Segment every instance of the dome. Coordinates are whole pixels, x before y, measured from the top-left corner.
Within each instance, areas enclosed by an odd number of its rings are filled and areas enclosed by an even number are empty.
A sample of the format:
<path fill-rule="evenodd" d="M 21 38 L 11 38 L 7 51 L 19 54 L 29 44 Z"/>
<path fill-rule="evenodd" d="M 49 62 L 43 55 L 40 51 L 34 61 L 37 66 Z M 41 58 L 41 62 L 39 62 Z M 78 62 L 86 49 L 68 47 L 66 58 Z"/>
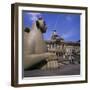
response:
<path fill-rule="evenodd" d="M 59 36 L 56 31 L 57 30 L 53 30 L 51 37 L 51 41 L 52 40 L 58 41 L 65 40 Z"/>

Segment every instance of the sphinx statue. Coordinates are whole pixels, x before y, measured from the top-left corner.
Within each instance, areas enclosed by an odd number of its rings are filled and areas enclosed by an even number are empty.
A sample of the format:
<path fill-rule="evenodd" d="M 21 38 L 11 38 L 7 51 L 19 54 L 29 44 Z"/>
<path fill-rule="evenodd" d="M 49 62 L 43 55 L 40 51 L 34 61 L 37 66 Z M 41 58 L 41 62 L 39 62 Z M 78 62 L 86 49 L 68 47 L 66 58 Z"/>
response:
<path fill-rule="evenodd" d="M 42 62 L 46 62 L 46 59 L 51 56 L 54 55 L 48 52 L 47 51 L 47 47 L 45 42 L 44 41 L 43 37 L 43 33 L 45 33 L 47 29 L 46 23 L 45 22 L 42 18 L 38 18 L 38 20 L 33 23 L 31 28 L 30 33 L 27 29 L 28 32 L 24 32 L 24 63 L 23 61 L 24 65 L 24 69 L 32 68 L 32 67 L 41 62 L 44 63 Z"/>

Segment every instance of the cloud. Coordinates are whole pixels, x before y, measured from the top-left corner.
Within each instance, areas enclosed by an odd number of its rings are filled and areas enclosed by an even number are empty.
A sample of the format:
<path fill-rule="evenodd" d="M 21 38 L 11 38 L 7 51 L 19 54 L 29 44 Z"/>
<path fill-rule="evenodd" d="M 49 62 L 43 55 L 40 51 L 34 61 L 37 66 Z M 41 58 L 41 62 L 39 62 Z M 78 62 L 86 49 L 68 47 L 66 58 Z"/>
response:
<path fill-rule="evenodd" d="M 33 16 L 41 15 L 41 13 L 27 13 Z"/>
<path fill-rule="evenodd" d="M 68 15 L 66 17 L 67 22 L 68 21 L 72 21 L 72 16 Z"/>
<path fill-rule="evenodd" d="M 30 20 L 35 21 L 39 18 L 37 17 L 41 17 L 42 16 L 41 13 L 28 13 L 26 14 L 30 15 Z"/>
<path fill-rule="evenodd" d="M 71 37 L 75 35 L 75 33 L 71 31 L 69 32 L 63 33 L 61 36 L 65 39 L 71 38 Z"/>

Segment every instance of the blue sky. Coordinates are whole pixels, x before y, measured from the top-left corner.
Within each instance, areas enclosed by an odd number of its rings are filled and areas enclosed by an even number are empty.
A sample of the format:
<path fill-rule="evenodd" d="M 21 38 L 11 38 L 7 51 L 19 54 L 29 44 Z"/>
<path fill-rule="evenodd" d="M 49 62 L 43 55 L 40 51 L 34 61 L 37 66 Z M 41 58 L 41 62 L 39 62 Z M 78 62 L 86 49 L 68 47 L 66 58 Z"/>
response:
<path fill-rule="evenodd" d="M 38 17 L 42 16 L 40 17 L 44 18 L 45 21 L 48 28 L 47 29 L 46 33 L 44 35 L 44 39 L 46 40 L 50 40 L 51 35 L 54 29 L 55 31 L 56 29 L 57 34 L 61 37 L 64 38 L 65 41 L 76 41 L 80 40 L 80 14 L 76 14 L 62 13 L 53 13 L 41 12 L 37 12 L 23 11 L 22 16 L 23 14 L 23 20 L 24 28 L 27 27 L 31 28 L 29 27 L 31 27 L 33 22 L 35 22 L 38 18 Z"/>

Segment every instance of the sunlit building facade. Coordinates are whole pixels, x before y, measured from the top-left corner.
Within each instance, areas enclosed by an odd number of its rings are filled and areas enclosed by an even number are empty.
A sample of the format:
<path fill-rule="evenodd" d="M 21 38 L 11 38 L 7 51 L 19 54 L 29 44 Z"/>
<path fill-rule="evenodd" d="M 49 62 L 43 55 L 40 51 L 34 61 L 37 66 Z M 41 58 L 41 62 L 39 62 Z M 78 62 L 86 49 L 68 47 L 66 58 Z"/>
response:
<path fill-rule="evenodd" d="M 43 66 L 42 69 L 47 69 L 45 68 L 49 69 L 52 68 L 50 69 L 54 68 L 52 69 L 56 68 L 60 68 L 60 66 L 67 64 L 80 64 L 80 40 L 75 42 L 71 41 L 66 41 L 56 33 L 56 30 L 54 30 L 51 36 L 51 40 L 49 40 L 45 41 L 47 45 L 48 51 L 49 52 L 55 54 L 55 56 L 54 57 L 50 57 L 47 61 L 47 65 Z"/>

